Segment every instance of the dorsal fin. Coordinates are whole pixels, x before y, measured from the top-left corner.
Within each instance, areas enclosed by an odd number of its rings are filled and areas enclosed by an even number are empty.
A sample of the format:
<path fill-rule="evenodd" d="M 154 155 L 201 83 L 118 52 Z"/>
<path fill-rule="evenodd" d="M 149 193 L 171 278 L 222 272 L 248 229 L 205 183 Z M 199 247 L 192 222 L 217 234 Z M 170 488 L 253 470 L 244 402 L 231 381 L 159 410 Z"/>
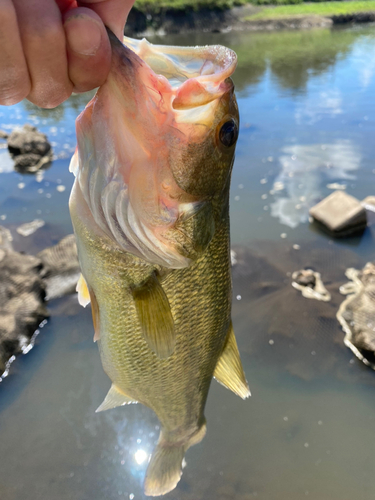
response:
<path fill-rule="evenodd" d="M 229 389 L 242 398 L 245 399 L 251 395 L 242 365 L 231 321 L 226 341 L 224 348 L 215 368 L 214 375 L 217 381 Z"/>
<path fill-rule="evenodd" d="M 175 332 L 174 323 L 168 299 L 160 283 L 156 274 L 152 274 L 148 280 L 141 286 L 137 287 L 132 290 L 138 317 L 141 325 L 143 336 L 151 349 L 160 358 L 167 358 L 173 353 L 175 346 Z"/>
<path fill-rule="evenodd" d="M 101 412 L 110 409 L 128 404 L 135 404 L 139 402 L 129 397 L 122 392 L 113 384 L 112 385 L 103 402 L 97 409 L 96 412 Z"/>

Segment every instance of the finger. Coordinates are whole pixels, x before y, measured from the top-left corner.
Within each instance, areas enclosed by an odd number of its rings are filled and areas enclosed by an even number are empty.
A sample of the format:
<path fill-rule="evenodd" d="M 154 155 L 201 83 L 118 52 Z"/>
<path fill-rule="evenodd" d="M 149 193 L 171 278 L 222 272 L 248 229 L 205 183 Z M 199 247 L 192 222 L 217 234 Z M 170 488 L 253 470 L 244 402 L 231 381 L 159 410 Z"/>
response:
<path fill-rule="evenodd" d="M 21 42 L 18 26 L 16 12 L 12 3 L 10 0 L 0 0 L 0 44 L 1 48 L 0 55 L 0 104 L 5 105 L 9 105 L 17 103 L 27 96 L 31 87 L 30 80 Z"/>
<path fill-rule="evenodd" d="M 103 84 L 106 79 L 110 69 L 111 57 L 111 50 L 109 40 L 104 26 L 100 18 L 96 13 L 89 9 L 83 8 L 76 8 L 67 12 L 64 17 L 64 26 L 67 42 L 67 49 L 69 69 L 69 76 L 74 86 L 74 91 L 78 92 L 82 92 L 90 90 Z"/>
<path fill-rule="evenodd" d="M 89 7 L 99 15 L 105 25 L 109 27 L 120 40 L 122 39 L 125 25 L 128 14 L 135 1 L 133 0 L 84 0 L 80 1 L 77 1 L 78 5 L 84 7 Z"/>
<path fill-rule="evenodd" d="M 73 86 L 69 79 L 65 39 L 65 34 L 62 24 L 61 14 L 57 5 L 54 0 L 13 0 L 16 9 L 24 52 L 26 59 L 31 80 L 31 91 L 27 97 L 32 102 L 40 107 L 51 108 L 56 106 L 68 98 L 72 91 Z"/>

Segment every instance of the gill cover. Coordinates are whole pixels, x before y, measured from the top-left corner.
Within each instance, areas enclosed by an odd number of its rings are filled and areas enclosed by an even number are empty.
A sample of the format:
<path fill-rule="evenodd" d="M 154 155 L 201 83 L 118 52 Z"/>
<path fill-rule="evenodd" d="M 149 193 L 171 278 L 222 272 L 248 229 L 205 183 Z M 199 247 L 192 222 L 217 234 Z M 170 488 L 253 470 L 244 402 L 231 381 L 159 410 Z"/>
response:
<path fill-rule="evenodd" d="M 145 41 L 126 40 L 126 47 L 109 31 L 112 50 L 111 70 L 107 80 L 77 119 L 78 146 L 71 163 L 71 169 L 76 176 L 76 182 L 97 226 L 124 250 L 151 263 L 169 268 L 182 268 L 198 257 L 211 240 L 216 227 L 211 202 L 226 186 L 231 167 L 235 141 L 224 143 L 217 129 L 232 120 L 232 137 L 238 130 L 238 116 L 233 94 L 233 84 L 229 78 L 236 66 L 235 52 L 220 46 L 185 48 L 153 46 Z M 223 136 L 231 138 L 225 130 Z"/>

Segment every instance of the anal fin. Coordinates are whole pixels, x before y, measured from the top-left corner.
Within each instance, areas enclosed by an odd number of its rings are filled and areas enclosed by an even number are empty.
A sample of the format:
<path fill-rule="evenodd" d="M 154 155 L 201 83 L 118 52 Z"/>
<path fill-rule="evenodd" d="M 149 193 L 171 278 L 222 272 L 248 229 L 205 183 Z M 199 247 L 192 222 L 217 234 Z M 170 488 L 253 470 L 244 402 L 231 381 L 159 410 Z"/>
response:
<path fill-rule="evenodd" d="M 135 404 L 139 402 L 130 398 L 123 393 L 113 384 L 112 385 L 102 404 L 97 408 L 96 412 L 100 412 L 117 407 L 129 404 Z"/>
<path fill-rule="evenodd" d="M 154 274 L 141 286 L 137 287 L 132 290 L 138 317 L 142 328 L 142 333 L 144 338 L 151 349 L 160 358 L 167 358 L 173 353 L 175 346 L 175 332 L 174 323 L 168 299 L 156 275 Z"/>
<path fill-rule="evenodd" d="M 222 353 L 215 368 L 214 375 L 217 381 L 232 391 L 243 399 L 245 399 L 251 395 L 242 365 L 235 337 L 231 322 L 229 329 L 225 345 Z"/>
<path fill-rule="evenodd" d="M 82 274 L 81 274 L 79 278 L 77 283 L 76 290 L 78 293 L 78 301 L 81 306 L 86 307 L 90 302 L 90 296 L 86 281 L 85 280 Z"/>

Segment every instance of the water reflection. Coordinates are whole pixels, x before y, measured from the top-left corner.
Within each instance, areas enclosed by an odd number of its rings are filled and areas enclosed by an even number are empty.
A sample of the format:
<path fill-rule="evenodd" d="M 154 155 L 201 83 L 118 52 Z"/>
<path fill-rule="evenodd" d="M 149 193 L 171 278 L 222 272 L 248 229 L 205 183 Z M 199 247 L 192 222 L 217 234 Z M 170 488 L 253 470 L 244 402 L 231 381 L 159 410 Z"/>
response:
<path fill-rule="evenodd" d="M 297 227 L 299 223 L 307 222 L 309 209 L 322 197 L 322 189 L 329 179 L 339 181 L 356 179 L 354 173 L 359 169 L 361 161 L 361 154 L 357 145 L 349 140 L 339 140 L 332 144 L 292 145 L 284 147 L 279 158 L 281 169 L 274 182 L 271 192 L 274 196 L 275 201 L 271 205 L 271 215 L 278 218 L 281 223 L 293 228 Z"/>
<path fill-rule="evenodd" d="M 332 118 L 343 113 L 343 105 L 341 92 L 337 89 L 329 89 L 328 91 L 320 92 L 318 96 L 312 96 L 307 98 L 304 102 L 296 106 L 295 117 L 296 122 L 299 126 L 303 124 L 312 125 L 323 119 Z"/>
<path fill-rule="evenodd" d="M 313 77 L 326 73 L 348 54 L 359 34 L 354 31 L 321 29 L 314 31 L 279 32 L 269 33 L 255 33 L 226 35 L 230 46 L 237 52 L 239 59 L 238 67 L 235 78 L 238 90 L 244 90 L 250 85 L 259 84 L 268 67 L 275 82 L 283 89 L 287 89 L 295 93 L 305 92 L 309 80 Z M 374 33 L 369 32 L 369 44 L 372 48 Z"/>
<path fill-rule="evenodd" d="M 71 113 L 73 111 L 75 115 L 78 115 L 89 99 L 91 99 L 95 93 L 95 90 L 90 92 L 72 95 L 69 100 L 64 102 L 55 108 L 51 109 L 45 109 L 37 106 L 26 100 L 22 101 L 22 105 L 30 118 L 36 123 L 39 123 L 40 119 L 44 119 L 51 123 L 58 123 L 64 119 L 67 112 Z"/>

